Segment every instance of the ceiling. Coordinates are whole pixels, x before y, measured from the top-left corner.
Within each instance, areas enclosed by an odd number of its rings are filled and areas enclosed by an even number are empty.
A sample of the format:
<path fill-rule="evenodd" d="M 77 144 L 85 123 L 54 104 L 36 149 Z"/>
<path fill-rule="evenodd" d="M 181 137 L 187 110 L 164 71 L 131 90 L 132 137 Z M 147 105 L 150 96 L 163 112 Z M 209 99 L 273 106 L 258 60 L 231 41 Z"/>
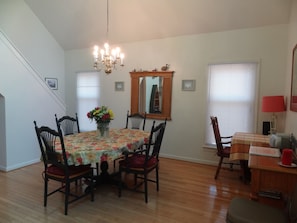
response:
<path fill-rule="evenodd" d="M 179 36 L 205 33 L 264 26 L 279 24 L 286 24 L 289 20 L 291 4 L 292 0 L 109 0 L 109 31 L 107 36 L 107 0 L 24 0 L 64 50 L 87 48 L 91 47 L 95 44 L 102 45 L 108 39 L 110 44 L 116 43 L 133 42 Z"/>

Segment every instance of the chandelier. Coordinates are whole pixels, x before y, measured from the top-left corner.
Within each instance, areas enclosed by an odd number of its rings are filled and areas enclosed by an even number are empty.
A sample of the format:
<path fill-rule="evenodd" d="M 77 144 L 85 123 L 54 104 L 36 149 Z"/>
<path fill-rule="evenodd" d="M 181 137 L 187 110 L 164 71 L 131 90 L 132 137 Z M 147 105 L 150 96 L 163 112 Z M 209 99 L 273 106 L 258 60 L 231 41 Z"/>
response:
<path fill-rule="evenodd" d="M 106 74 L 110 74 L 114 68 L 115 69 L 116 69 L 116 65 L 120 63 L 120 66 L 124 66 L 123 62 L 124 56 L 119 47 L 113 48 L 111 49 L 108 43 L 105 43 L 103 48 L 100 49 L 100 59 L 99 56 L 99 47 L 95 44 L 93 53 L 94 59 L 94 68 L 97 70 L 103 68 L 104 68 Z M 106 36 L 107 34 L 107 39 L 108 41 L 109 23 L 109 4 L 108 0 L 107 1 L 107 29 Z"/>

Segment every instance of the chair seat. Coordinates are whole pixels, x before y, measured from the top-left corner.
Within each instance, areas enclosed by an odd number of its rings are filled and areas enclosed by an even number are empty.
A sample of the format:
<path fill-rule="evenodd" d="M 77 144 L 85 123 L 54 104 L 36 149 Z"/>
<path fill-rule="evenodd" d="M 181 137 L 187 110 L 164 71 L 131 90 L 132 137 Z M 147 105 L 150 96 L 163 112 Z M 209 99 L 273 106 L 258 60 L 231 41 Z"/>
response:
<path fill-rule="evenodd" d="M 153 157 L 145 164 L 145 160 L 146 156 L 143 154 L 136 154 L 132 156 L 131 156 L 126 159 L 120 161 L 119 163 L 122 169 L 123 168 L 129 167 L 131 169 L 142 169 L 146 168 L 149 169 L 154 167 L 157 165 L 158 161 L 156 158 L 157 157 Z"/>
<path fill-rule="evenodd" d="M 288 222 L 288 221 L 285 215 L 285 212 L 279 209 L 254 201 L 243 198 L 234 198 L 231 202 L 228 210 L 226 219 L 227 223 L 262 223 L 266 222 L 273 223 L 284 223 Z"/>
<path fill-rule="evenodd" d="M 69 175 L 72 176 L 79 174 L 82 174 L 91 170 L 91 165 L 82 165 L 78 166 L 69 166 Z M 54 165 L 52 165 L 47 168 L 47 174 L 56 176 L 60 176 L 64 177 L 65 176 L 65 172 L 64 169 L 61 168 Z"/>
<path fill-rule="evenodd" d="M 217 153 L 218 156 L 222 156 L 228 158 L 230 157 L 230 149 L 232 148 L 228 147 L 224 147 L 224 149 L 222 151 L 218 152 Z"/>

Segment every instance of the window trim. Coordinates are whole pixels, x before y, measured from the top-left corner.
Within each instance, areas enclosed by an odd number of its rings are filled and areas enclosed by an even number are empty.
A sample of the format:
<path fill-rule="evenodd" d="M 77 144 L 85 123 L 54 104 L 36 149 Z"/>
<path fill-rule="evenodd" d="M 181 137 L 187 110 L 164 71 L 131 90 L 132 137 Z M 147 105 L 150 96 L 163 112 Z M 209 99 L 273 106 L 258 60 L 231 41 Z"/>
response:
<path fill-rule="evenodd" d="M 206 78 L 207 82 L 206 95 L 206 105 L 207 103 L 206 110 L 206 128 L 204 139 L 204 148 L 214 148 L 215 144 L 208 143 L 207 140 L 207 129 L 208 129 L 207 125 L 211 125 L 210 123 L 209 110 L 208 106 L 209 88 L 209 80 L 210 82 L 209 75 L 209 69 L 211 65 L 215 65 L 234 64 L 244 64 L 255 63 L 256 65 L 255 87 L 254 106 L 254 115 L 253 132 L 258 132 L 259 126 L 258 127 L 259 115 L 259 106 L 260 100 L 259 102 L 260 88 L 259 90 L 260 82 L 260 75 L 261 63 L 261 59 L 250 59 L 238 60 L 234 59 L 236 60 L 225 60 L 221 61 L 221 60 L 209 62 L 206 66 Z"/>

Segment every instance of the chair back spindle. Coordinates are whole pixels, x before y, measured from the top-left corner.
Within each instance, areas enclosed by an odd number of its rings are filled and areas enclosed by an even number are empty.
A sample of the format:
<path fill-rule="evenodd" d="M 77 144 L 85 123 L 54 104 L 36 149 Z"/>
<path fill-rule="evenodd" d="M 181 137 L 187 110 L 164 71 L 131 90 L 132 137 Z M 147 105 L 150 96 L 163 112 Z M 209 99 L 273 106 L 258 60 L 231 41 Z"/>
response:
<path fill-rule="evenodd" d="M 150 158 L 154 157 L 158 159 L 161 146 L 163 139 L 164 134 L 166 126 L 166 121 L 168 120 L 165 120 L 165 122 L 159 124 L 158 126 L 154 127 L 155 122 L 154 124 L 153 124 L 149 140 L 148 146 L 147 159 L 152 159 Z M 150 155 L 150 148 L 148 147 L 154 147 Z"/>
<path fill-rule="evenodd" d="M 77 114 L 76 112 L 75 117 L 72 117 L 67 115 L 62 117 L 58 119 L 57 115 L 55 113 L 55 118 L 57 126 L 57 128 L 61 127 L 61 128 L 63 135 L 69 135 L 77 133 L 80 133 L 79 123 Z"/>
<path fill-rule="evenodd" d="M 145 129 L 146 119 L 146 113 L 142 114 L 139 113 L 129 114 L 129 111 L 127 111 L 126 123 L 126 127 L 124 128 L 139 129 L 143 130 Z M 141 125 L 142 123 L 142 127 Z"/>
<path fill-rule="evenodd" d="M 217 152 L 218 156 L 222 155 L 224 151 L 224 148 L 221 135 L 220 133 L 218 121 L 217 117 L 212 116 L 211 119 L 214 134 L 217 147 Z M 229 143 L 231 143 L 231 141 L 227 141 L 229 142 L 224 142 L 224 144 Z M 231 139 L 231 135 L 230 137 L 223 137 L 226 138 Z"/>
<path fill-rule="evenodd" d="M 56 131 L 46 126 L 37 127 L 37 125 L 35 121 L 34 122 L 35 126 L 35 130 L 37 135 L 38 140 L 42 155 L 43 162 L 45 163 L 46 167 L 46 168 L 51 164 L 57 166 L 61 168 L 66 172 L 68 172 L 68 169 L 66 153 L 65 149 L 64 144 L 63 136 L 60 128 Z M 60 152 L 56 150 L 56 145 L 60 145 L 61 152 L 60 150 Z"/>

